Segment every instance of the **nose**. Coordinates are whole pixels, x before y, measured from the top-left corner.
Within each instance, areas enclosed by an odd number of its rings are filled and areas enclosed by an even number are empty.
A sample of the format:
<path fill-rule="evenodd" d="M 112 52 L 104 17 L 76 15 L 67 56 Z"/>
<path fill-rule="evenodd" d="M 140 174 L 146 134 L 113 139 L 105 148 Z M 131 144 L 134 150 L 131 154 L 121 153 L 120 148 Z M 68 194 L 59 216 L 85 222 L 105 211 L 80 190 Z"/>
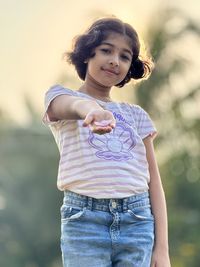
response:
<path fill-rule="evenodd" d="M 114 55 L 110 58 L 109 63 L 111 66 L 115 67 L 119 66 L 119 59 L 118 55 Z"/>

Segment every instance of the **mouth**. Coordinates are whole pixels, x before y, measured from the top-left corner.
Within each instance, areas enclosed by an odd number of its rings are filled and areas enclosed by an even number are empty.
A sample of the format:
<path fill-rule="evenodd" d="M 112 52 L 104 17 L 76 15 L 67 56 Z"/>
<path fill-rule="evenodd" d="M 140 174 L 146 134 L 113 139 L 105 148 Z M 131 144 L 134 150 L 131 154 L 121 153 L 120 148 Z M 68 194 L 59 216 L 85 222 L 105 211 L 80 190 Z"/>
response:
<path fill-rule="evenodd" d="M 108 74 L 115 75 L 119 75 L 119 72 L 115 71 L 111 69 L 102 68 L 102 70 Z"/>

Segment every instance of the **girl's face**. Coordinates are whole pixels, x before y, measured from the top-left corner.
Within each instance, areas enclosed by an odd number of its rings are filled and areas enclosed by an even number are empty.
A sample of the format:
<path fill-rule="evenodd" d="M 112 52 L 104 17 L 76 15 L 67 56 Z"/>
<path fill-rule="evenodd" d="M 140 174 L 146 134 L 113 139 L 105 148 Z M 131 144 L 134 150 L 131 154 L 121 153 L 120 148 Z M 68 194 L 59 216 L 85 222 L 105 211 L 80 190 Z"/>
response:
<path fill-rule="evenodd" d="M 86 79 L 87 81 L 88 73 L 95 81 L 104 86 L 109 87 L 113 86 L 121 82 L 126 76 L 131 64 L 132 60 L 132 55 L 133 55 L 132 51 L 128 37 L 113 32 L 94 50 L 95 56 L 89 59 L 87 68 Z"/>

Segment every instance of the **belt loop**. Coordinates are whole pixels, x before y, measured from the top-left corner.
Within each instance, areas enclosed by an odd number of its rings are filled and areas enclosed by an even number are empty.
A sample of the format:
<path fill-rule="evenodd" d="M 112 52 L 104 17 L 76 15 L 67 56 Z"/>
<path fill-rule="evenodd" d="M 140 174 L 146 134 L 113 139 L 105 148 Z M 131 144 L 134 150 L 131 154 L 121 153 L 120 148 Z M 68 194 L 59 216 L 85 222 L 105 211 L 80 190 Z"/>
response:
<path fill-rule="evenodd" d="M 123 200 L 123 211 L 127 211 L 128 209 L 128 200 L 129 199 L 125 198 Z"/>
<path fill-rule="evenodd" d="M 87 206 L 91 211 L 93 208 L 93 198 L 92 197 L 88 197 L 87 200 Z"/>

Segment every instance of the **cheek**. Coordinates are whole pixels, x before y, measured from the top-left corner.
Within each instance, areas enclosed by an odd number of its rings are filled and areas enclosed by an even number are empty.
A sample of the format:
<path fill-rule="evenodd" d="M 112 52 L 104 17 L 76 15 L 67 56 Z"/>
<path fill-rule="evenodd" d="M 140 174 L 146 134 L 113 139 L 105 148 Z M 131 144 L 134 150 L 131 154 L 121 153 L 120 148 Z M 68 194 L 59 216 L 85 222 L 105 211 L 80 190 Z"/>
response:
<path fill-rule="evenodd" d="M 91 73 L 95 73 L 96 72 L 98 67 L 97 66 L 96 62 L 92 60 L 88 63 L 87 70 L 91 75 Z"/>
<path fill-rule="evenodd" d="M 124 77 L 126 76 L 130 68 L 130 65 L 126 65 L 122 67 L 124 68 L 120 69 L 122 70 L 121 74 L 122 73 Z"/>
<path fill-rule="evenodd" d="M 127 72 L 128 72 L 131 66 L 131 63 L 133 62 L 128 62 L 130 63 L 127 63 L 125 67 L 126 71 Z"/>
<path fill-rule="evenodd" d="M 93 76 L 95 70 L 93 66 L 90 64 L 88 64 L 86 73 L 91 74 L 89 75 Z"/>

